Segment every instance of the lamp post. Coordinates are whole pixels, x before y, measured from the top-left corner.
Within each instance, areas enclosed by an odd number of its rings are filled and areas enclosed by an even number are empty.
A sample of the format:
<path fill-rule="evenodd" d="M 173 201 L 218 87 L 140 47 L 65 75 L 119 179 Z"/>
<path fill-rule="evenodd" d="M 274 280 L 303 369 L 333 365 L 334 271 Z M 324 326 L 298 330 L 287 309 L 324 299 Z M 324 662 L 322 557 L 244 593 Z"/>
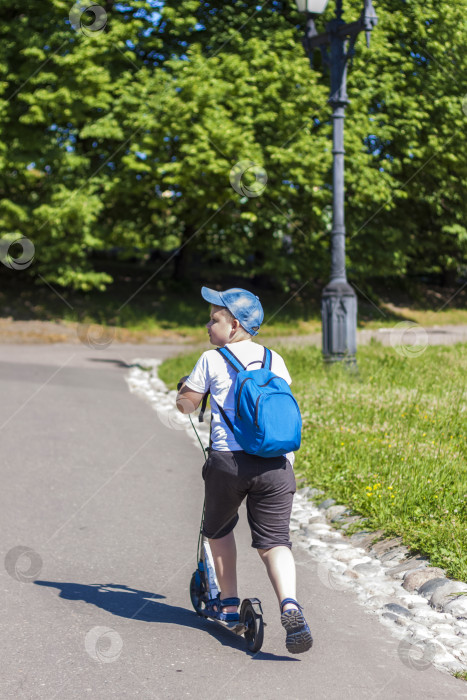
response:
<path fill-rule="evenodd" d="M 315 15 L 323 13 L 329 0 L 296 0 L 298 10 L 307 13 L 307 27 L 303 43 L 304 48 L 312 63 L 313 51 L 319 47 L 325 50 L 329 47 L 330 53 L 329 59 L 331 76 L 331 88 L 329 101 L 333 110 L 333 217 L 331 236 L 331 277 L 322 294 L 321 310 L 322 318 L 322 349 L 325 362 L 334 362 L 344 360 L 350 363 L 356 363 L 357 298 L 354 290 L 347 282 L 345 263 L 344 175 L 344 128 L 345 108 L 349 102 L 346 87 L 347 67 L 348 61 L 352 54 L 359 31 L 365 31 L 368 47 L 371 32 L 377 22 L 377 17 L 371 0 L 365 0 L 361 16 L 356 22 L 345 23 L 342 18 L 342 0 L 336 0 L 336 16 L 327 24 L 325 33 L 318 35 L 314 21 Z"/>

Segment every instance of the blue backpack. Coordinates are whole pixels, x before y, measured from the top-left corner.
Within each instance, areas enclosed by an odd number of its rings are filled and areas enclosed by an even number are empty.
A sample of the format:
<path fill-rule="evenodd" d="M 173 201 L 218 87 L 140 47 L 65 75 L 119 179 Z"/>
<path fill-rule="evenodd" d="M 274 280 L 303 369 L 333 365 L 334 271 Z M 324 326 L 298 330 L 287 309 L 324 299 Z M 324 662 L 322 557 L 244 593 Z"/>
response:
<path fill-rule="evenodd" d="M 225 422 L 234 435 L 235 439 L 245 452 L 266 458 L 279 456 L 300 449 L 302 421 L 299 407 L 286 381 L 271 371 L 272 353 L 265 347 L 261 369 L 247 370 L 244 366 L 228 348 L 217 348 L 218 351 L 237 373 L 234 391 L 235 399 L 235 416 L 233 424 L 221 406 L 217 405 Z"/>

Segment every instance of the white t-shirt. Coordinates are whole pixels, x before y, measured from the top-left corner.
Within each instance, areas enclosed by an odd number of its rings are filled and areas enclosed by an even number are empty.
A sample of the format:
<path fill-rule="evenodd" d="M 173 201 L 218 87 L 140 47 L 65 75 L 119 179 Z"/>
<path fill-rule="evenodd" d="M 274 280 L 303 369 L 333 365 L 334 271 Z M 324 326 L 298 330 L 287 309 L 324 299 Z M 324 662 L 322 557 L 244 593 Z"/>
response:
<path fill-rule="evenodd" d="M 224 420 L 217 406 L 221 405 L 227 415 L 233 423 L 235 414 L 234 399 L 234 389 L 237 373 L 230 364 L 226 362 L 222 356 L 217 350 L 212 349 L 203 353 L 186 381 L 186 386 L 199 393 L 205 393 L 209 390 L 214 401 L 211 402 L 211 411 L 212 449 L 218 451 L 231 451 L 242 450 Z M 260 368 L 264 357 L 264 346 L 248 339 L 228 344 L 224 347 L 229 349 L 247 369 Z M 276 351 L 271 350 L 272 357 L 271 370 L 277 375 L 285 379 L 289 385 L 293 382 L 283 359 Z M 294 458 L 294 453 L 290 452 L 286 456 L 293 466 Z"/>

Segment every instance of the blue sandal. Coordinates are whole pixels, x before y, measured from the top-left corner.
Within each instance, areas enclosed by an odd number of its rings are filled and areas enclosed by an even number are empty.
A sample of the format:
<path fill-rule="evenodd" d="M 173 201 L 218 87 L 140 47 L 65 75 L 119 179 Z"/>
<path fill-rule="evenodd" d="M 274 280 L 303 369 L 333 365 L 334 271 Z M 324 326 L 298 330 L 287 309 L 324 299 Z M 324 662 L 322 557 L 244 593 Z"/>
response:
<path fill-rule="evenodd" d="M 313 641 L 309 626 L 306 621 L 302 612 L 302 608 L 295 599 L 287 598 L 280 603 L 281 617 L 281 623 L 287 632 L 286 641 L 287 650 L 291 653 L 301 653 L 307 651 L 312 647 Z M 296 605 L 298 609 L 290 609 L 284 612 L 283 611 L 284 606 L 289 603 Z"/>
<path fill-rule="evenodd" d="M 240 602 L 240 599 L 235 597 L 220 599 L 220 593 L 215 597 L 217 598 L 207 600 L 204 612 L 207 617 L 217 620 L 223 623 L 227 623 L 230 627 L 230 623 L 238 623 L 240 619 L 239 612 L 231 613 L 233 612 L 224 613 L 222 609 L 229 606 L 239 606 Z M 215 606 L 218 609 L 214 609 Z"/>

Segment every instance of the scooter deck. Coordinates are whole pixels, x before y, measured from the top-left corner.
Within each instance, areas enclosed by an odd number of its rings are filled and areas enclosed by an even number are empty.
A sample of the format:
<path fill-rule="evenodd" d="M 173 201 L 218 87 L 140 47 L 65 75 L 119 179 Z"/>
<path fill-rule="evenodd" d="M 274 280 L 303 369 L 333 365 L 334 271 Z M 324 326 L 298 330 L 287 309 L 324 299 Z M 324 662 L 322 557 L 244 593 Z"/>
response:
<path fill-rule="evenodd" d="M 214 618 L 204 613 L 204 610 L 201 615 L 206 619 L 210 620 L 216 623 L 234 633 L 238 635 L 243 635 L 247 628 L 242 621 L 225 621 Z"/>
<path fill-rule="evenodd" d="M 211 619 L 230 631 L 238 635 L 243 635 L 247 628 L 241 621 L 235 622 L 230 622 L 218 620 L 211 618 L 206 619 Z"/>

